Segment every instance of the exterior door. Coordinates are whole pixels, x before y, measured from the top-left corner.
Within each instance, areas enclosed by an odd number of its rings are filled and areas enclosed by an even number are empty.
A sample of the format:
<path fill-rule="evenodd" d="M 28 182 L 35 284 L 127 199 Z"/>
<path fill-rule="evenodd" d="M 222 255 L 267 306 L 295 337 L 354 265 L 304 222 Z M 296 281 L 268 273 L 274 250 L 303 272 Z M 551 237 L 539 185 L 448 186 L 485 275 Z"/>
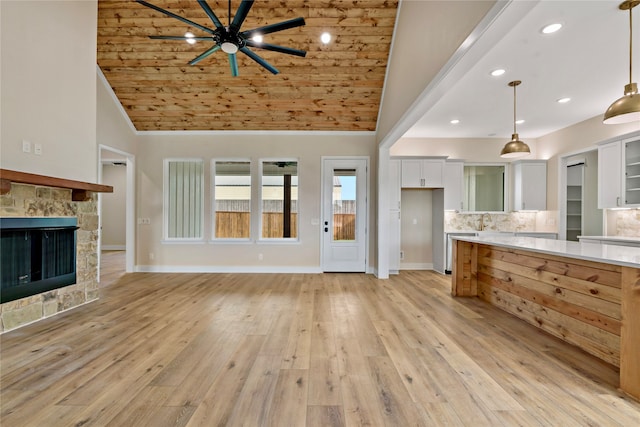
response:
<path fill-rule="evenodd" d="M 368 211 L 367 192 L 367 159 L 342 159 L 324 158 L 323 163 L 323 217 L 321 221 L 322 243 L 322 267 L 324 272 L 366 272 L 367 243 L 367 215 Z"/>

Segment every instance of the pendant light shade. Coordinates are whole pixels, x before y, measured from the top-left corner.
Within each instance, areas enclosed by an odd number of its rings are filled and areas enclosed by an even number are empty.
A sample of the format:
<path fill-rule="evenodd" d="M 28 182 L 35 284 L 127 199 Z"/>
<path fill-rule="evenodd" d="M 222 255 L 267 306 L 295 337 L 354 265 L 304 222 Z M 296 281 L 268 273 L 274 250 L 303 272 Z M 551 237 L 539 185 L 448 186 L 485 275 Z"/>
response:
<path fill-rule="evenodd" d="M 516 158 L 523 157 L 530 154 L 530 149 L 528 145 L 519 139 L 516 127 L 516 86 L 520 85 L 521 81 L 517 80 L 508 83 L 508 85 L 514 89 L 514 115 L 513 119 L 514 127 L 514 131 L 512 135 L 512 139 L 505 145 L 500 154 L 501 158 Z"/>
<path fill-rule="evenodd" d="M 638 94 L 637 84 L 632 82 L 632 43 L 633 39 L 632 22 L 632 9 L 640 3 L 640 0 L 627 0 L 619 5 L 619 10 L 629 10 L 629 26 L 630 30 L 629 55 L 629 84 L 625 85 L 624 92 L 624 96 L 614 101 L 604 114 L 603 123 L 608 124 L 618 124 L 636 121 L 640 121 L 640 94 Z"/>

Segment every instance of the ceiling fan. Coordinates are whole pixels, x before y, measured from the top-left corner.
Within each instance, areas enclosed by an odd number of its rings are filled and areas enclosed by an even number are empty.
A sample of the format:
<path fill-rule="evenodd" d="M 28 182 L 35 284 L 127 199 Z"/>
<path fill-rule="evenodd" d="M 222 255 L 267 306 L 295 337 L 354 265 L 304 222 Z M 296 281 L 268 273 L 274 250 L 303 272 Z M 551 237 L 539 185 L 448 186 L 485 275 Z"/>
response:
<path fill-rule="evenodd" d="M 306 56 L 306 51 L 266 43 L 254 40 L 254 36 L 260 36 L 305 25 L 305 19 L 301 17 L 245 31 L 239 31 L 255 0 L 242 0 L 232 20 L 231 19 L 231 0 L 229 0 L 229 25 L 225 27 L 205 0 L 196 0 L 214 24 L 215 29 L 204 26 L 147 2 L 143 0 L 135 0 L 141 4 L 210 34 L 203 37 L 199 37 L 187 35 L 183 36 L 148 36 L 152 39 L 214 41 L 214 46 L 210 48 L 189 62 L 190 65 L 194 65 L 220 49 L 228 55 L 232 74 L 234 77 L 239 75 L 236 53 L 240 51 L 269 71 L 274 74 L 280 73 L 277 69 L 250 49 L 250 47 L 304 57 Z"/>

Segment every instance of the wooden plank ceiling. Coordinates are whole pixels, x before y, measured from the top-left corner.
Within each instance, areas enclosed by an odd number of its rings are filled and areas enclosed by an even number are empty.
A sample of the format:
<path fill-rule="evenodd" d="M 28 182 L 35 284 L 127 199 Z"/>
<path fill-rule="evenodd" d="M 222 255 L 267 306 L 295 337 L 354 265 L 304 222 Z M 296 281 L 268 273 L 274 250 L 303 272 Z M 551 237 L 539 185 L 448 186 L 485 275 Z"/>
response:
<path fill-rule="evenodd" d="M 237 53 L 239 77 L 232 77 L 226 53 L 219 50 L 192 67 L 187 63 L 212 46 L 213 42 L 201 41 L 193 45 L 180 41 L 148 39 L 150 35 L 183 35 L 188 31 L 198 36 L 208 36 L 205 32 L 132 1 L 100 0 L 98 13 L 97 60 L 101 69 L 137 130 L 312 130 L 375 131 L 398 0 L 267 0 L 255 2 L 242 26 L 242 31 L 299 17 L 305 18 L 306 26 L 286 30 L 265 36 L 265 42 L 308 51 L 305 58 L 257 49 L 251 49 L 279 70 L 281 74 L 273 75 L 243 54 Z M 215 28 L 207 15 L 195 0 L 149 0 L 153 4 L 210 28 Z M 229 23 L 228 1 L 208 0 L 209 4 L 222 23 Z M 325 31 L 332 34 L 333 40 L 327 45 L 321 44 L 320 35 Z M 232 19 L 241 1 L 233 0 L 231 4 Z"/>

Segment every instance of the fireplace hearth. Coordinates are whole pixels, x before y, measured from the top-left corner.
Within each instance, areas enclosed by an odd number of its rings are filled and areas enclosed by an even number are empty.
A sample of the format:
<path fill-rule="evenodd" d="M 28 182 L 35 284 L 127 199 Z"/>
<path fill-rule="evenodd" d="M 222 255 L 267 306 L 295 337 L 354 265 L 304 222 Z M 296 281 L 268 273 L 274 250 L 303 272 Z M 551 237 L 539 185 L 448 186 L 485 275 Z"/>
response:
<path fill-rule="evenodd" d="M 71 285 L 76 283 L 76 243 L 77 217 L 21 217 L 19 218 L 0 218 L 0 246 L 1 250 L 0 275 L 0 303 L 8 302 Z"/>

